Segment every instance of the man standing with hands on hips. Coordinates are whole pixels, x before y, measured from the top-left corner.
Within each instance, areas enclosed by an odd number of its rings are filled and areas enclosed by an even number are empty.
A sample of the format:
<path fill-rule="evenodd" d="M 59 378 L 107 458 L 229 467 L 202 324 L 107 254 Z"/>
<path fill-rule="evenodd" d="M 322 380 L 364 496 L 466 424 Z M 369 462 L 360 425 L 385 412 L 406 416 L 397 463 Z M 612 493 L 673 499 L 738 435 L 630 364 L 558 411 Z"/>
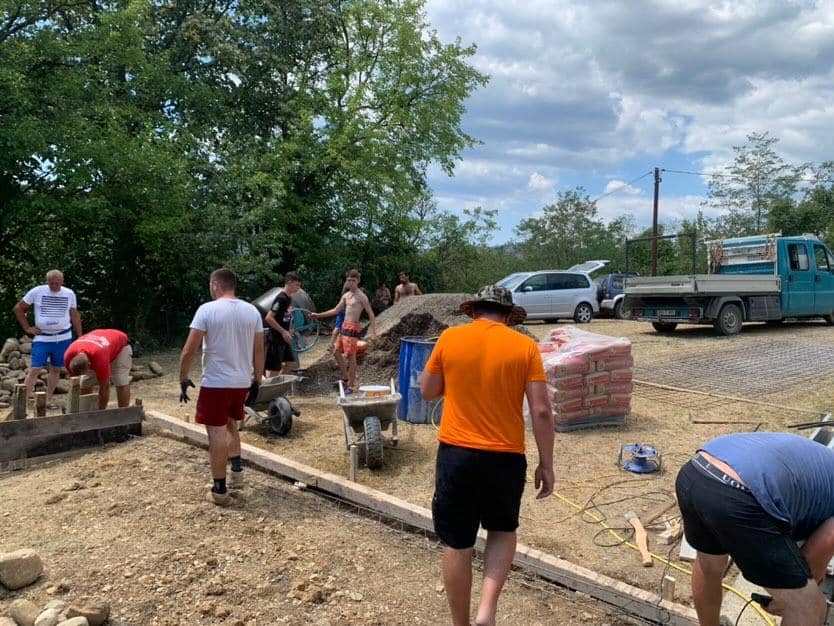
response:
<path fill-rule="evenodd" d="M 435 489 L 432 505 L 435 532 L 444 545 L 442 564 L 444 584 L 454 626 L 469 626 L 474 546 L 479 525 L 487 531 L 481 594 L 475 624 L 479 626 L 495 626 L 498 599 L 514 558 L 521 497 L 526 479 L 525 428 L 522 405 L 527 396 L 539 461 L 533 477 L 538 499 L 551 495 L 554 485 L 553 452 L 554 426 L 541 356 L 534 340 L 508 327 L 525 321 L 525 309 L 513 305 L 511 291 L 497 286 L 486 286 L 460 308 L 473 319 L 472 323 L 446 329 L 439 338 L 426 364 L 419 384 L 424 400 L 445 397 L 439 432 Z"/>
<path fill-rule="evenodd" d="M 46 405 L 51 405 L 53 394 L 60 377 L 60 370 L 64 365 L 64 354 L 72 342 L 72 330 L 78 338 L 82 333 L 81 319 L 77 309 L 76 295 L 73 291 L 63 286 L 64 278 L 61 271 L 54 269 L 46 273 L 46 284 L 35 287 L 27 292 L 13 309 L 16 319 L 25 333 L 33 336 L 31 359 L 31 365 L 25 381 L 27 397 L 31 395 L 40 372 L 44 367 L 49 366 L 46 389 Z M 28 309 L 34 305 L 34 325 L 29 325 L 26 315 Z"/>
<path fill-rule="evenodd" d="M 213 483 L 208 498 L 217 505 L 225 506 L 231 503 L 230 489 L 236 490 L 243 487 L 243 477 L 240 441 L 237 422 L 243 419 L 247 392 L 256 396 L 263 375 L 264 351 L 261 316 L 254 306 L 236 297 L 237 278 L 230 269 L 222 268 L 213 272 L 210 277 L 210 290 L 213 300 L 199 307 L 190 325 L 190 331 L 180 357 L 180 402 L 188 402 L 187 389 L 195 386 L 189 377 L 193 358 L 202 345 L 202 381 L 197 401 L 195 421 L 205 425 L 209 442 L 209 455 Z M 226 461 L 231 461 L 231 473 L 227 485 L 226 476 Z"/>

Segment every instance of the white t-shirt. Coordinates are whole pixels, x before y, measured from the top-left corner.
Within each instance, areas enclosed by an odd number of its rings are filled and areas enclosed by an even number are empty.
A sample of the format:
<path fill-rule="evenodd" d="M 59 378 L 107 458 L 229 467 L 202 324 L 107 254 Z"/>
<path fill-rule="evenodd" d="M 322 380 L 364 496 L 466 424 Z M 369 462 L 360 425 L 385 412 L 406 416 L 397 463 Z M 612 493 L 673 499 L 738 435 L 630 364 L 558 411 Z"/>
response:
<path fill-rule="evenodd" d="M 71 319 L 69 313 L 70 309 L 77 309 L 76 294 L 71 290 L 62 286 L 57 292 L 52 291 L 48 284 L 33 287 L 23 297 L 23 301 L 30 306 L 34 305 L 35 313 L 35 324 L 43 333 L 34 336 L 34 341 L 55 342 L 71 339 Z"/>
<path fill-rule="evenodd" d="M 260 338 L 262 333 L 262 321 L 260 313 L 252 304 L 238 299 L 221 298 L 201 305 L 198 309 L 190 325 L 193 329 L 205 332 L 202 349 L 202 365 L 203 373 L 201 386 L 211 388 L 248 388 L 252 382 L 253 370 L 253 348 L 255 337 Z"/>

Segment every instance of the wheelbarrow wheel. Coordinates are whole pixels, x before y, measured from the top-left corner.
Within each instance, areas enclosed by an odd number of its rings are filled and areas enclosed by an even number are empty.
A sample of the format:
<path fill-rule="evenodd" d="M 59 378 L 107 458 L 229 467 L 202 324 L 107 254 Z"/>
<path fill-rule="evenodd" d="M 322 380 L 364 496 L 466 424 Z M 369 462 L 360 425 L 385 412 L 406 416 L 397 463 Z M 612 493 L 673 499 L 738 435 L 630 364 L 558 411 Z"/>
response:
<path fill-rule="evenodd" d="M 369 416 L 364 419 L 365 458 L 366 466 L 370 469 L 376 469 L 382 466 L 383 462 L 383 442 L 381 424 L 378 416 Z"/>
<path fill-rule="evenodd" d="M 293 412 L 292 407 L 287 399 L 283 396 L 279 396 L 270 402 L 268 408 L 268 415 L 271 431 L 280 436 L 286 436 L 291 430 L 293 421 L 292 416 Z"/>

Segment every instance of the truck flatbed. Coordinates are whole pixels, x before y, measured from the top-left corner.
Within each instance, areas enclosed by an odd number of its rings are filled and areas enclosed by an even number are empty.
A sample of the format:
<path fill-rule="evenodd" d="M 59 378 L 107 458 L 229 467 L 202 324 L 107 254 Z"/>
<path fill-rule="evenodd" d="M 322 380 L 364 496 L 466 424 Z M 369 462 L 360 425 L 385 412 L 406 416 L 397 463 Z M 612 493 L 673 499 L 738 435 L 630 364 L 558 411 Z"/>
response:
<path fill-rule="evenodd" d="M 695 274 L 691 275 L 642 277 L 626 278 L 625 292 L 626 296 L 684 296 L 691 295 L 710 296 L 735 295 L 772 295 L 780 293 L 781 283 L 780 277 L 775 275 Z"/>

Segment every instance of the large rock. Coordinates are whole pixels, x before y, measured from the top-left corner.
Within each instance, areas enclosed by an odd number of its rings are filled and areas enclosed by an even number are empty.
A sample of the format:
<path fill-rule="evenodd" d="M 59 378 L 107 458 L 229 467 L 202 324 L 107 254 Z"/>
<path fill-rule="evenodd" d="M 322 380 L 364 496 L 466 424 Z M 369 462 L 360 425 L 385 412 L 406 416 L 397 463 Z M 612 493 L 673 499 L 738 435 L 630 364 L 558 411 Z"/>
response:
<path fill-rule="evenodd" d="M 18 625 L 13 618 L 9 617 L 0 617 L 0 626 L 18 626 Z"/>
<path fill-rule="evenodd" d="M 82 616 L 78 616 L 59 622 L 57 626 L 90 626 L 89 620 Z"/>
<path fill-rule="evenodd" d="M 43 572 L 43 565 L 39 555 L 32 549 L 23 549 L 17 551 L 0 555 L 0 583 L 9 589 L 14 590 L 24 587 L 34 582 Z"/>
<path fill-rule="evenodd" d="M 34 602 L 23 598 L 18 598 L 12 602 L 9 608 L 9 613 L 18 626 L 34 626 L 35 621 L 41 611 Z"/>
<path fill-rule="evenodd" d="M 23 354 L 31 354 L 32 348 L 32 344 L 28 342 L 24 342 L 26 343 L 21 343 L 19 347 L 19 351 Z"/>
<path fill-rule="evenodd" d="M 34 626 L 56 626 L 61 620 L 60 613 L 57 609 L 49 608 L 39 614 L 35 621 Z"/>
<path fill-rule="evenodd" d="M 110 610 L 110 605 L 100 600 L 92 599 L 85 599 L 83 602 L 71 604 L 67 612 L 67 616 L 71 618 L 76 617 L 82 617 L 86 618 L 90 626 L 100 626 L 109 618 Z"/>
<path fill-rule="evenodd" d="M 162 376 L 164 374 L 164 370 L 158 362 L 154 361 L 150 361 L 148 364 L 148 367 L 152 373 L 158 376 Z"/>
<path fill-rule="evenodd" d="M 2 350 L 0 348 L 0 360 L 5 361 L 9 354 L 13 351 L 19 350 L 20 343 L 15 338 L 9 338 L 5 340 Z"/>

